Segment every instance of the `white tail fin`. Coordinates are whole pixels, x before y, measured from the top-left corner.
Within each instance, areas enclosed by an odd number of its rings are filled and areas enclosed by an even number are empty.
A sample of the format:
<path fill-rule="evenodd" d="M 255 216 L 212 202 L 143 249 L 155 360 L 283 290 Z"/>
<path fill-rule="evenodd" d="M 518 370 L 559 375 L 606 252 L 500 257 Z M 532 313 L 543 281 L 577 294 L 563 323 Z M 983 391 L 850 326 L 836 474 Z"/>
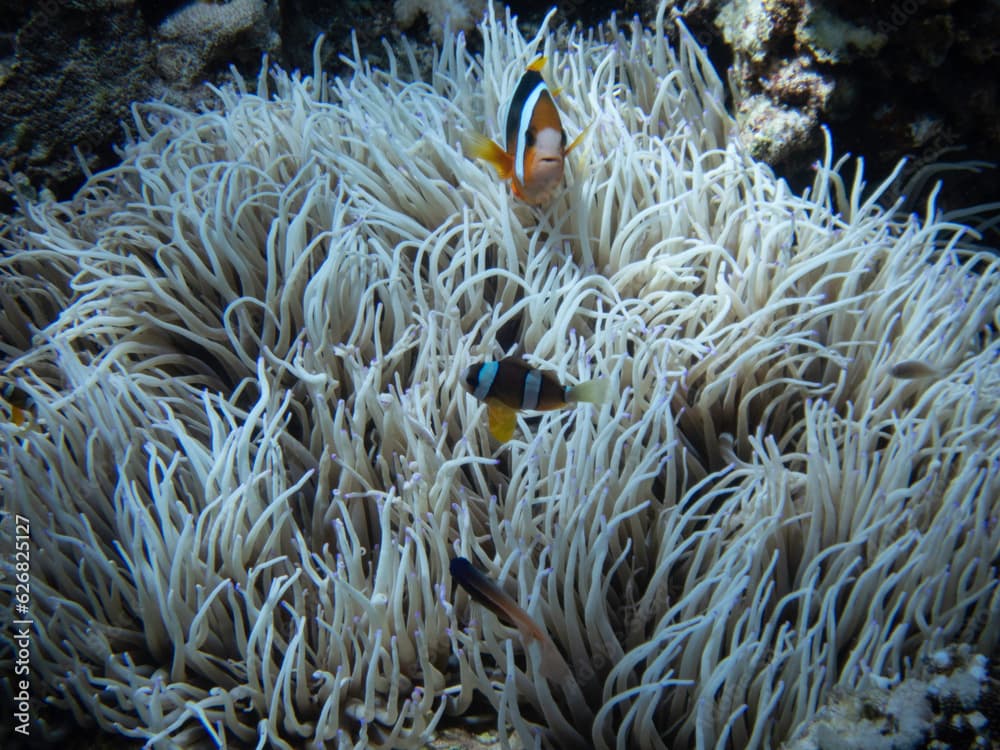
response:
<path fill-rule="evenodd" d="M 607 399 L 608 381 L 606 378 L 599 378 L 581 383 L 569 389 L 566 395 L 567 401 L 572 402 L 584 402 L 597 404 L 602 403 Z"/>

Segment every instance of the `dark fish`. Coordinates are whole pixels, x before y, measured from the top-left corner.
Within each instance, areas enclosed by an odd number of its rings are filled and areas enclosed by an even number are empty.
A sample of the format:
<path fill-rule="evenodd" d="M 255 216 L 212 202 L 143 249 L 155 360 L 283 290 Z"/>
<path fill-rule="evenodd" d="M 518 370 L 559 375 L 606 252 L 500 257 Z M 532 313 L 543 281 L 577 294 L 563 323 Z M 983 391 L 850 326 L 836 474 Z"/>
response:
<path fill-rule="evenodd" d="M 586 744 L 576 730 L 590 726 L 593 717 L 574 675 L 554 642 L 544 629 L 493 580 L 474 567 L 468 559 L 461 557 L 451 559 L 449 568 L 452 576 L 473 598 L 503 620 L 517 628 L 527 650 L 533 642 L 538 642 L 540 649 L 539 671 L 546 679 L 559 686 L 567 700 L 576 726 L 571 726 L 559 715 L 545 712 L 563 747 L 582 747 Z"/>
<path fill-rule="evenodd" d="M 0 390 L 0 396 L 4 409 L 9 415 L 9 420 L 17 427 L 21 427 L 26 424 L 29 412 L 29 396 L 12 382 L 8 382 Z"/>
<path fill-rule="evenodd" d="M 470 595 L 474 600 L 486 607 L 502 620 L 518 629 L 526 640 L 546 641 L 548 636 L 523 608 L 493 580 L 474 567 L 468 559 L 461 557 L 451 559 L 449 570 L 452 576 Z"/>
<path fill-rule="evenodd" d="M 936 377 L 941 377 L 945 371 L 939 367 L 920 360 L 906 360 L 896 363 L 890 370 L 890 375 L 895 378 L 900 379 L 918 379 Z"/>
<path fill-rule="evenodd" d="M 487 403 L 490 433 L 502 443 L 512 438 L 516 421 L 516 411 L 521 410 L 547 411 L 562 408 L 577 402 L 600 403 L 606 399 L 607 383 L 605 379 L 590 380 L 571 387 L 564 386 L 551 374 L 531 367 L 518 357 L 509 357 L 499 361 L 489 361 L 470 366 L 463 375 L 463 386 L 477 398 Z"/>

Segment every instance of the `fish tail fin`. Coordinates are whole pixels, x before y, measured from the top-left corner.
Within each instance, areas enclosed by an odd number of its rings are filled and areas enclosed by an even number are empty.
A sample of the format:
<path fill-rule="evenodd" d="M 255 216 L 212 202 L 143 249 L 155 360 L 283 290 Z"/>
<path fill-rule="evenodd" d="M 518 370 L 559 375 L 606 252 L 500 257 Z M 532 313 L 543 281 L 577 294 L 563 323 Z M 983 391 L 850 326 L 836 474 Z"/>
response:
<path fill-rule="evenodd" d="M 581 383 L 569 389 L 566 395 L 567 401 L 574 402 L 581 402 L 599 404 L 604 402 L 607 398 L 607 394 L 609 382 L 606 378 L 600 378 Z"/>
<path fill-rule="evenodd" d="M 473 132 L 463 135 L 463 146 L 470 156 L 487 161 L 495 168 L 500 178 L 505 180 L 510 178 L 513 173 L 513 158 L 496 143 L 480 133 Z"/>

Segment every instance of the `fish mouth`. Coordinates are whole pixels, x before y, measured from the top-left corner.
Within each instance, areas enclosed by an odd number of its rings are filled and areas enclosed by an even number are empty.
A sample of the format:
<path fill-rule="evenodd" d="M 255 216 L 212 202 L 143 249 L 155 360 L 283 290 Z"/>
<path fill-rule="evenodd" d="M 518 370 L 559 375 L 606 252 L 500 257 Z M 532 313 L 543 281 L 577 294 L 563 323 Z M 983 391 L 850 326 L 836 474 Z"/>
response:
<path fill-rule="evenodd" d="M 463 388 L 469 392 L 474 392 L 476 387 L 477 371 L 477 366 L 470 366 L 463 371 L 461 382 Z"/>

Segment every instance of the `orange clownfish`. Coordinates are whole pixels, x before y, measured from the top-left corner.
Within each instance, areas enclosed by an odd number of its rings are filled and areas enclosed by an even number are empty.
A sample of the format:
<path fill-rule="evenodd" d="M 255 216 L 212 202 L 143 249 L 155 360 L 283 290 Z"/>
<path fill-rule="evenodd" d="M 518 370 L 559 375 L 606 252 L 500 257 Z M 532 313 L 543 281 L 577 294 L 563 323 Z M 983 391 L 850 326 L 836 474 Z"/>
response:
<path fill-rule="evenodd" d="M 591 380 L 572 387 L 563 386 L 552 374 L 532 368 L 516 357 L 509 357 L 499 361 L 489 361 L 469 366 L 463 376 L 463 386 L 478 399 L 487 403 L 489 429 L 492 435 L 502 443 L 512 438 L 516 422 L 516 411 L 521 410 L 548 411 L 563 408 L 577 402 L 600 403 L 605 400 L 607 392 L 607 381 L 603 379 Z"/>
<path fill-rule="evenodd" d="M 506 149 L 481 134 L 472 134 L 465 141 L 472 156 L 482 159 L 493 165 L 501 179 L 510 179 L 512 191 L 516 197 L 531 205 L 541 205 L 548 202 L 562 181 L 565 158 L 581 140 L 583 132 L 569 145 L 554 100 L 540 72 L 547 60 L 543 55 L 531 63 L 522 76 L 511 99 L 506 120 Z"/>

